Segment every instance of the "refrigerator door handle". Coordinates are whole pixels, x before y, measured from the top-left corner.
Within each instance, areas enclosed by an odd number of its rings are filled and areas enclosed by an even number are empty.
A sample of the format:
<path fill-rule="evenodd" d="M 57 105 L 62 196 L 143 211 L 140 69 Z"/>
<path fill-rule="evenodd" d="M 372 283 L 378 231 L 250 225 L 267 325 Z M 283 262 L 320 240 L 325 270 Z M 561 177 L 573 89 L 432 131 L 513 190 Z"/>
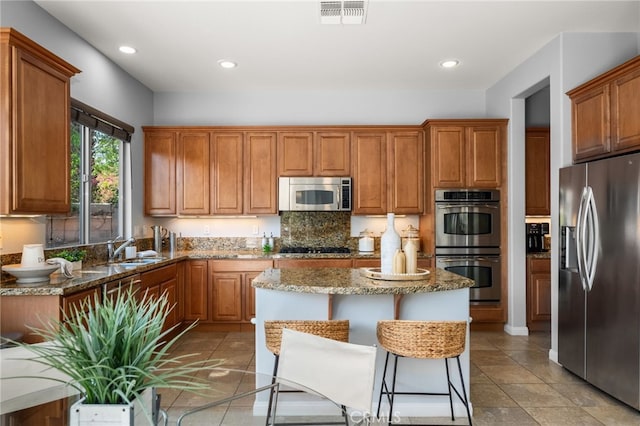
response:
<path fill-rule="evenodd" d="M 596 204 L 592 189 L 591 187 L 588 187 L 587 196 L 587 210 L 586 217 L 587 215 L 589 237 L 587 242 L 588 246 L 585 243 L 585 260 L 586 268 L 585 272 L 587 284 L 587 290 L 590 291 L 593 286 L 597 263 L 599 255 L 600 239 L 599 223 Z"/>
<path fill-rule="evenodd" d="M 580 280 L 583 290 L 587 291 L 587 289 L 585 255 L 585 239 L 586 221 L 586 208 L 585 204 L 587 199 L 588 190 L 587 187 L 583 187 L 583 189 L 580 200 L 578 213 L 575 230 L 576 251 L 577 267 Z"/>

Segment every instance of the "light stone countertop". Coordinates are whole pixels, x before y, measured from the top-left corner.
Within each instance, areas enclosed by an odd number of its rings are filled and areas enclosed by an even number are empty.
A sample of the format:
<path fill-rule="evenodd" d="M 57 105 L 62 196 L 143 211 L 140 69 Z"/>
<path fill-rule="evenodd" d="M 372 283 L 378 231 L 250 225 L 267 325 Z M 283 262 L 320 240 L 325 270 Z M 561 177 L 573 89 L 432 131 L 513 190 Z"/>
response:
<path fill-rule="evenodd" d="M 363 275 L 360 268 L 296 268 L 292 269 L 266 269 L 252 281 L 252 286 L 256 288 L 303 293 L 356 295 L 395 294 L 406 294 L 432 292 L 453 290 L 471 287 L 475 282 L 465 277 L 437 268 L 430 268 L 426 279 L 422 280 L 402 281 L 389 281 L 369 278 Z"/>

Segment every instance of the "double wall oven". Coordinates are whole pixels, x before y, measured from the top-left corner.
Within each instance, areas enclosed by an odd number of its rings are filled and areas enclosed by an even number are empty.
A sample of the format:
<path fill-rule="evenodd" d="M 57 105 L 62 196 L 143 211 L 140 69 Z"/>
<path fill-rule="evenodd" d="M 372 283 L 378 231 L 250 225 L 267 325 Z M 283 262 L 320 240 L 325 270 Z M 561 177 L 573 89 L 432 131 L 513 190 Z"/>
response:
<path fill-rule="evenodd" d="M 435 196 L 436 266 L 443 269 L 474 279 L 475 284 L 470 290 L 470 302 L 479 304 L 500 302 L 501 296 L 500 215 L 500 199 L 498 190 L 484 189 L 449 189 L 445 190 L 437 190 Z"/>

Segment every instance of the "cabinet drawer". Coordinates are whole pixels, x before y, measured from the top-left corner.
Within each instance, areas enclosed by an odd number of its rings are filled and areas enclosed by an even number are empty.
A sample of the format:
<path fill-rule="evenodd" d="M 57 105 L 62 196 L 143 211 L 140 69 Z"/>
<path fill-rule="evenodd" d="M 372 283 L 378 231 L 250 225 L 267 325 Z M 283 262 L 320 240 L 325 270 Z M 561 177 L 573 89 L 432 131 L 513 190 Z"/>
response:
<path fill-rule="evenodd" d="M 542 258 L 529 258 L 529 273 L 538 273 L 545 272 L 550 273 L 551 269 L 551 265 L 550 259 Z"/>
<path fill-rule="evenodd" d="M 141 276 L 142 285 L 145 287 L 150 287 L 171 279 L 175 279 L 177 275 L 177 264 L 172 264 L 142 273 Z"/>
<path fill-rule="evenodd" d="M 260 272 L 273 266 L 273 262 L 270 260 L 212 260 L 210 263 L 210 267 L 213 272 L 237 272 L 258 271 Z"/>

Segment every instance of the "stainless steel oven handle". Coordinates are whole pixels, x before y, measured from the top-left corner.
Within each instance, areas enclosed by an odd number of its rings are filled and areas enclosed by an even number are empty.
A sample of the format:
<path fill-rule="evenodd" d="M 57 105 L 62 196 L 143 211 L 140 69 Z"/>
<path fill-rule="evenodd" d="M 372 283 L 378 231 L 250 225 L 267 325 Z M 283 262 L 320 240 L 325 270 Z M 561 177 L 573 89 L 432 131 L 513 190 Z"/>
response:
<path fill-rule="evenodd" d="M 492 258 L 473 256 L 475 257 L 464 257 L 446 258 L 436 257 L 436 261 L 439 262 L 446 262 L 448 263 L 464 261 L 486 261 L 495 263 L 499 263 L 500 260 L 496 258 Z"/>
<path fill-rule="evenodd" d="M 443 204 L 438 204 L 437 206 L 438 208 L 447 209 L 472 208 L 476 208 L 479 207 L 483 208 L 498 209 L 500 205 L 494 204 L 447 204 L 441 205 Z"/>

